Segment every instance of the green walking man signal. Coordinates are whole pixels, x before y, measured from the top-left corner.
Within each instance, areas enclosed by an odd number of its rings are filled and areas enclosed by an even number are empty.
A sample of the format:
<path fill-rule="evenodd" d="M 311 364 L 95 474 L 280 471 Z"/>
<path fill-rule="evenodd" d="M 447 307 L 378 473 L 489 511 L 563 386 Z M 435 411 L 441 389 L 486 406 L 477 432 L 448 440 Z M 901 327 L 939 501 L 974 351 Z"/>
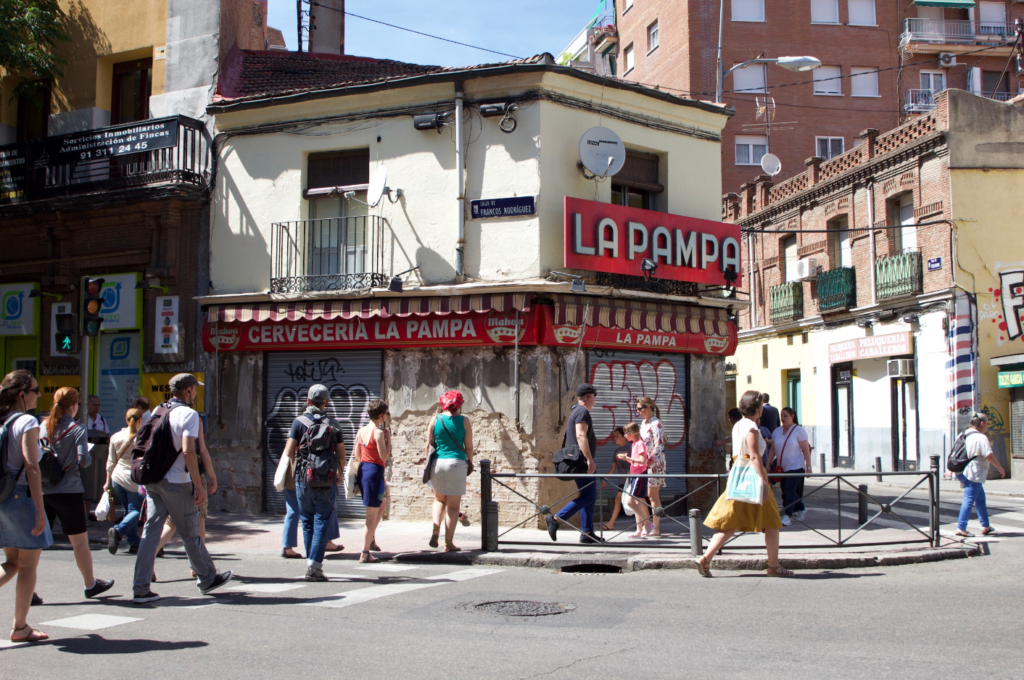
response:
<path fill-rule="evenodd" d="M 55 314 L 55 343 L 58 352 L 64 354 L 75 354 L 79 353 L 78 314 Z"/>

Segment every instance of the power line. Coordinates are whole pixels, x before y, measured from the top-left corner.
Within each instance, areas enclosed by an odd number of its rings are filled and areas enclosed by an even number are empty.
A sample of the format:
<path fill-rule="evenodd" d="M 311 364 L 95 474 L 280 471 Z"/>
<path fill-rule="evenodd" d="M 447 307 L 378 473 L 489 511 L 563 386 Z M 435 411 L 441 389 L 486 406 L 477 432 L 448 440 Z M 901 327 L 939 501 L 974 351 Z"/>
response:
<path fill-rule="evenodd" d="M 453 40 L 411 29 L 399 26 L 338 9 L 321 4 L 314 0 L 309 3 L 313 6 L 344 13 L 345 15 L 357 18 L 396 29 L 458 45 L 520 60 L 522 57 L 501 52 Z"/>

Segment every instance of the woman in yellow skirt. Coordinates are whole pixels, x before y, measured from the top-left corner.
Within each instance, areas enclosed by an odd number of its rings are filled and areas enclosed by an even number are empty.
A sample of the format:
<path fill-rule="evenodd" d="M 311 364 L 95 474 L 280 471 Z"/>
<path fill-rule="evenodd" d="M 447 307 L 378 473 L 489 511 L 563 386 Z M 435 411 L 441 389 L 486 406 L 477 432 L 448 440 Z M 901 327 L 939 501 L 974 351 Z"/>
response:
<path fill-rule="evenodd" d="M 735 460 L 737 456 L 748 459 L 751 465 L 764 482 L 763 502 L 759 505 L 728 500 L 726 492 L 720 495 L 704 524 L 716 531 L 705 553 L 696 563 L 698 572 L 705 577 L 711 577 L 710 567 L 713 557 L 736 532 L 764 532 L 768 558 L 767 576 L 790 576 L 793 572 L 782 567 L 778 562 L 779 534 L 782 524 L 777 505 L 762 462 L 762 458 L 766 445 L 756 422 L 761 415 L 763 402 L 761 394 L 756 391 L 748 391 L 740 398 L 739 411 L 744 417 L 735 424 L 732 431 L 732 448 Z"/>

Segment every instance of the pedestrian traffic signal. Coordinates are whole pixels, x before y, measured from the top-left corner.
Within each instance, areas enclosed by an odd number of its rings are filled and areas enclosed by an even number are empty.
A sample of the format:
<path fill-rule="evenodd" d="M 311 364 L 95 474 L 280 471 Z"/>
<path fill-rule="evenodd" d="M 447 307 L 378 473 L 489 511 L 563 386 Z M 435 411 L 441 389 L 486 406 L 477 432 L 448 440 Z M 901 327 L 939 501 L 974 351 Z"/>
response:
<path fill-rule="evenodd" d="M 57 351 L 63 354 L 77 354 L 79 350 L 78 323 L 78 314 L 60 313 L 55 315 L 55 339 Z"/>
<path fill-rule="evenodd" d="M 105 282 L 104 278 L 85 278 L 83 288 L 83 323 L 82 334 L 89 336 L 96 336 L 99 332 L 103 321 L 101 311 L 103 306 L 102 291 Z"/>

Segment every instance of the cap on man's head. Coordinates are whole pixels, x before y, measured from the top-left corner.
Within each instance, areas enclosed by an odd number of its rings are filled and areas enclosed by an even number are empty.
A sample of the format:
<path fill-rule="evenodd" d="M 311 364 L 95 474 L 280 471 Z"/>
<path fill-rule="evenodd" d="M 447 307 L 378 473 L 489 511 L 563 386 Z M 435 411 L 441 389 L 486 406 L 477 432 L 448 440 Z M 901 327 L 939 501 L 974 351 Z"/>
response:
<path fill-rule="evenodd" d="M 200 382 L 195 376 L 189 373 L 181 373 L 172 377 L 169 382 L 169 388 L 172 393 L 176 393 L 195 385 L 204 386 L 204 383 Z"/>
<path fill-rule="evenodd" d="M 311 403 L 321 404 L 327 402 L 329 399 L 329 390 L 325 385 L 319 384 L 314 384 L 309 388 L 307 398 Z"/>
<path fill-rule="evenodd" d="M 592 384 L 588 383 L 584 383 L 579 385 L 576 389 L 576 394 L 577 398 L 582 398 L 586 396 L 591 394 L 596 395 L 596 390 Z"/>

